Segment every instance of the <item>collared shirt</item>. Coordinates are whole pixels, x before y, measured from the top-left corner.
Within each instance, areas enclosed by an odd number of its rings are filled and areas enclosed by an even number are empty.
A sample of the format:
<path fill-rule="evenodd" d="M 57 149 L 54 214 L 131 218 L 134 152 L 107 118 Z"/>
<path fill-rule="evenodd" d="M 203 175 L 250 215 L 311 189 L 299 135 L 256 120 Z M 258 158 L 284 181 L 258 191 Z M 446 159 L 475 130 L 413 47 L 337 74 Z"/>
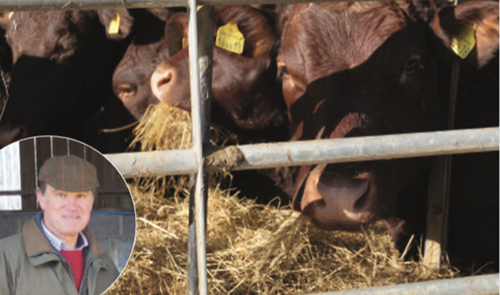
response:
<path fill-rule="evenodd" d="M 48 239 L 51 245 L 58 251 L 62 250 L 60 249 L 71 251 L 71 249 L 60 239 L 51 232 L 45 225 L 43 220 L 42 218 L 41 222 L 44 233 Z M 76 248 L 73 250 L 80 250 L 89 245 L 86 236 L 82 233 L 84 232 L 80 232 L 77 241 Z"/>

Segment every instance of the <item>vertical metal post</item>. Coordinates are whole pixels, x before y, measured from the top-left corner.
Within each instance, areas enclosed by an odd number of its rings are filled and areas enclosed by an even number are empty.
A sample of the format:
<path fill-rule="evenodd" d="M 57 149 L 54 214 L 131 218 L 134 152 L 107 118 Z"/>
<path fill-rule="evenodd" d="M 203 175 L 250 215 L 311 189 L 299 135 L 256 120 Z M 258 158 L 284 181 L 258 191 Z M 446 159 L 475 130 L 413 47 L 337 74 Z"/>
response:
<path fill-rule="evenodd" d="M 53 138 L 52 136 L 48 137 L 50 138 L 50 156 L 53 157 L 54 157 L 54 149 Z"/>
<path fill-rule="evenodd" d="M 187 295 L 193 295 L 198 294 L 198 265 L 196 241 L 196 234 L 195 211 L 196 203 L 195 194 L 196 174 L 190 174 L 189 205 L 189 218 L 188 237 L 187 266 L 188 270 L 187 271 L 188 275 L 187 280 Z"/>
<path fill-rule="evenodd" d="M 208 143 L 210 134 L 211 90 L 211 80 L 213 33 L 213 7 L 201 7 L 198 13 L 199 20 L 197 20 L 196 0 L 188 0 L 189 20 L 188 36 L 190 40 L 198 40 L 198 42 L 189 42 L 190 77 L 191 89 L 192 139 L 193 144 L 192 148 L 196 157 L 198 168 L 196 176 L 191 174 L 190 189 L 190 207 L 188 249 L 188 294 L 208 294 L 208 290 L 206 266 L 206 213 L 207 191 L 204 184 L 206 180 L 203 171 L 203 152 L 202 147 L 203 143 Z M 197 23 L 201 24 L 199 28 Z"/>
<path fill-rule="evenodd" d="M 427 227 L 426 234 L 424 264 L 429 267 L 441 269 L 442 260 L 442 253 L 447 247 L 449 202 L 450 195 L 452 155 L 436 157 L 433 161 L 430 177 L 428 200 Z M 450 95 L 447 126 L 449 130 L 454 129 L 455 113 L 457 97 L 460 68 L 460 59 L 455 55 L 452 64 L 450 86 Z M 457 6 L 462 0 L 454 0 L 454 6 Z"/>

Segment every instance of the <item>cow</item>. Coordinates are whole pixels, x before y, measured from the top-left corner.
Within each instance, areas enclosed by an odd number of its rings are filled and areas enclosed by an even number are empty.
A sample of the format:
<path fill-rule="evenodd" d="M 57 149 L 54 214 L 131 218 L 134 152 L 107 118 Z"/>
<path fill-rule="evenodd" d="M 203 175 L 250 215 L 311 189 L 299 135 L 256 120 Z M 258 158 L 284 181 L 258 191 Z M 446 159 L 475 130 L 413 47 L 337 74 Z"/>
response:
<path fill-rule="evenodd" d="M 5 30 L 0 27 L 0 122 L 8 97 L 8 90 L 10 82 L 10 78 L 12 69 L 12 53 L 10 47 L 7 43 L 5 36 Z M 2 17 L 0 12 L 0 19 Z"/>
<path fill-rule="evenodd" d="M 214 40 L 213 53 L 211 122 L 236 134 L 238 144 L 289 140 L 289 124 L 287 112 L 281 92 L 281 84 L 276 78 L 276 69 L 275 58 L 277 54 L 278 38 L 276 28 L 274 7 L 270 6 L 243 6 L 215 6 L 214 11 Z M 151 77 L 151 89 L 155 96 L 155 100 L 188 111 L 190 110 L 190 100 L 187 19 L 186 13 L 180 12 L 169 17 L 166 25 L 164 43 L 171 57 L 159 64 Z M 240 171 L 232 172 L 233 177 L 230 186 L 238 188 L 243 196 L 254 199 L 259 203 L 266 204 L 279 195 L 282 204 L 288 203 L 288 196 L 275 186 L 269 177 L 276 178 L 273 170 L 260 171 Z M 236 24 L 244 39 L 244 44 L 241 53 L 231 52 L 215 44 L 219 29 L 230 23 Z M 256 189 L 257 182 L 260 189 Z"/>
<path fill-rule="evenodd" d="M 468 97 L 462 91 L 458 102 L 474 100 L 476 96 L 489 103 L 474 108 L 485 112 L 488 122 L 484 126 L 498 126 L 498 2 L 467 2 L 456 7 L 440 7 L 433 1 L 374 2 L 310 3 L 280 6 L 278 11 L 281 36 L 281 47 L 277 58 L 278 75 L 282 81 L 283 94 L 290 114 L 292 140 L 333 139 L 377 135 L 432 131 L 445 129 L 447 99 L 450 87 L 450 65 L 456 54 L 450 50 L 451 39 L 465 31 L 475 32 L 476 46 L 461 63 L 463 76 L 473 71 L 493 65 L 494 70 L 482 75 L 490 77 L 483 81 L 493 93 L 478 87 L 477 80 L 461 80 L 461 87 L 473 87 L 478 93 Z M 320 229 L 329 230 L 358 231 L 365 224 L 383 219 L 397 249 L 404 250 L 412 234 L 418 236 L 424 232 L 428 176 L 430 158 L 411 158 L 404 159 L 301 166 L 295 174 L 295 184 L 292 205 L 295 210 L 309 216 L 312 223 Z M 489 185 L 483 181 L 475 188 L 478 193 L 486 193 L 482 197 L 492 211 L 491 239 L 482 237 L 479 243 L 485 242 L 488 253 L 475 253 L 476 264 L 494 260 L 498 269 L 498 152 L 482 155 L 493 160 Z M 487 225 L 474 222 L 475 216 L 469 216 L 461 210 L 464 223 L 473 222 L 476 232 Z M 450 255 L 461 246 L 454 242 L 455 229 L 450 227 Z M 459 212 L 460 204 L 452 203 L 451 212 Z M 477 126 L 458 123 L 462 119 L 457 116 L 457 124 L 462 128 Z M 472 259 L 464 263 L 471 266 Z"/>
<path fill-rule="evenodd" d="M 112 92 L 111 85 L 112 73 L 130 41 L 129 35 L 134 21 L 125 8 L 116 10 L 93 10 L 14 12 L 6 23 L 6 38 L 12 50 L 13 69 L 9 92 L 10 96 L 0 124 L 0 147 L 24 137 L 47 134 L 73 137 L 91 144 L 101 150 L 111 152 L 123 151 L 126 147 L 124 136 L 131 134 L 121 135 L 119 147 L 114 147 L 116 138 L 106 139 L 106 135 L 100 134 L 96 127 L 116 127 L 126 123 L 130 123 L 133 119 Z M 110 116 L 115 113 L 115 107 L 121 108 L 110 126 L 103 125 L 111 120 Z"/>
<path fill-rule="evenodd" d="M 277 53 L 278 39 L 275 22 L 275 16 L 273 11 L 246 6 L 215 6 L 214 11 L 214 34 L 212 84 L 212 122 L 236 133 L 243 142 L 258 142 L 283 141 L 289 139 L 289 125 L 286 107 L 281 92 L 281 84 L 276 79 L 276 67 L 275 58 Z M 165 31 L 168 48 L 171 58 L 159 64 L 151 78 L 151 88 L 157 99 L 169 105 L 178 107 L 185 110 L 190 110 L 189 66 L 188 52 L 187 17 L 186 13 L 177 13 L 168 20 Z M 217 31 L 228 24 L 236 24 L 238 31 L 242 34 L 244 42 L 240 53 L 224 49 L 216 45 Z"/>
<path fill-rule="evenodd" d="M 145 9 L 129 10 L 134 17 L 134 36 L 132 41 L 113 74 L 113 90 L 116 96 L 118 96 L 130 113 L 137 119 L 141 119 L 149 105 L 158 103 L 159 101 L 152 93 L 150 85 L 150 78 L 157 65 L 170 58 L 167 41 L 165 38 L 165 28 L 166 22 L 171 15 L 177 12 L 185 11 L 185 8 L 157 8 L 153 9 Z"/>

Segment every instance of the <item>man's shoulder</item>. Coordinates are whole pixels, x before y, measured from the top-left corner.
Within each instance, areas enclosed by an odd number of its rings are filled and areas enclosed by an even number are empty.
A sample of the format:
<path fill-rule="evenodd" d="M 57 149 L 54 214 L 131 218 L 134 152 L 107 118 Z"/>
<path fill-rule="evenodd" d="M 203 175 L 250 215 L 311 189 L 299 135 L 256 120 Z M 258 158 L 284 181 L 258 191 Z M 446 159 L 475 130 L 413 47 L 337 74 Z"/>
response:
<path fill-rule="evenodd" d="M 24 248 L 23 245 L 23 237 L 22 233 L 18 233 L 18 234 L 13 235 L 0 240 L 0 252 L 14 252 L 12 251 L 18 252 L 20 249 Z"/>
<path fill-rule="evenodd" d="M 18 233 L 11 236 L 1 239 L 0 240 L 0 247 L 8 246 L 22 242 L 22 233 Z"/>

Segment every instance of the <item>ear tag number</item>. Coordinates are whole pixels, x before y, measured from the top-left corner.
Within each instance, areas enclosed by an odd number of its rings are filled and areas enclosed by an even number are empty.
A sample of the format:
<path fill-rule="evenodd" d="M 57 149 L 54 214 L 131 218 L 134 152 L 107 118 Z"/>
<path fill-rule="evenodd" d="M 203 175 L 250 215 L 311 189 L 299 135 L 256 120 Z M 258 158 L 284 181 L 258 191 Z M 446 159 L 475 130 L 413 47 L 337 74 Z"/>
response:
<path fill-rule="evenodd" d="M 230 22 L 225 25 L 220 27 L 217 32 L 216 41 L 216 46 L 234 53 L 240 54 L 243 52 L 244 44 L 244 38 L 243 34 L 239 31 L 236 23 Z"/>
<path fill-rule="evenodd" d="M 453 51 L 460 57 L 463 59 L 465 59 L 473 49 L 476 43 L 475 34 L 476 24 L 472 24 L 464 27 L 464 29 L 456 36 L 452 38 L 450 46 Z"/>
<path fill-rule="evenodd" d="M 8 16 L 9 21 L 12 17 L 14 13 L 15 12 L 10 12 L 8 15 Z"/>
<path fill-rule="evenodd" d="M 109 25 L 108 34 L 110 34 L 110 35 L 119 33 L 120 19 L 120 15 L 117 11 L 116 13 L 116 17 L 112 20 L 111 20 Z"/>

